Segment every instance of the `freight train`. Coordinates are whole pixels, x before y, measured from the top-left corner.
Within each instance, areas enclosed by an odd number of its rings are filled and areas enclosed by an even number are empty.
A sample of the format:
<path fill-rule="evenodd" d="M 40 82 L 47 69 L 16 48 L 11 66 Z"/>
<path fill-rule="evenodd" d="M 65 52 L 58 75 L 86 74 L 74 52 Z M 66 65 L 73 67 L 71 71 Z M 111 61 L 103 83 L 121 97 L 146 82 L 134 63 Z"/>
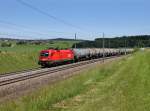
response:
<path fill-rule="evenodd" d="M 119 49 L 110 49 L 104 48 L 106 49 L 96 48 L 75 48 L 73 49 L 65 49 L 61 50 L 55 49 L 42 50 L 40 53 L 39 60 L 38 64 L 42 66 L 43 67 L 55 66 L 59 64 L 69 63 L 76 62 L 84 60 L 94 59 L 103 57 L 103 52 L 105 57 L 120 55 L 128 54 L 133 52 L 133 49 L 123 49 L 125 48 Z"/>

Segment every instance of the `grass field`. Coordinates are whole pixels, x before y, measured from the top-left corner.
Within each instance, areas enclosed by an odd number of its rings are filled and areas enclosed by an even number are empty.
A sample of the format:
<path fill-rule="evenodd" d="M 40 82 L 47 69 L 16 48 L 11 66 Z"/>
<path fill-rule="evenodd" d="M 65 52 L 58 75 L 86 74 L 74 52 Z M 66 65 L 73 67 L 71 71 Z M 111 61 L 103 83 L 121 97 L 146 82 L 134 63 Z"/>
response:
<path fill-rule="evenodd" d="M 0 47 L 0 74 L 3 73 L 18 71 L 26 69 L 29 69 L 39 67 L 38 64 L 38 58 L 40 50 L 47 49 L 50 47 L 52 47 L 57 48 L 55 47 L 64 48 L 68 48 L 72 47 L 73 43 L 76 43 L 73 41 L 53 41 L 53 45 L 52 43 L 39 45 L 29 45 L 31 44 L 23 45 L 13 45 L 13 47 Z"/>
<path fill-rule="evenodd" d="M 30 95 L 26 96 L 14 101 L 8 103 L 4 103 L 0 105 L 0 111 L 150 111 L 150 58 L 150 54 L 149 50 L 144 52 L 138 52 L 127 58 L 121 59 L 123 60 L 118 60 L 108 64 L 96 66 L 95 68 L 88 70 L 77 76 L 71 78 L 49 86 L 41 89 Z"/>

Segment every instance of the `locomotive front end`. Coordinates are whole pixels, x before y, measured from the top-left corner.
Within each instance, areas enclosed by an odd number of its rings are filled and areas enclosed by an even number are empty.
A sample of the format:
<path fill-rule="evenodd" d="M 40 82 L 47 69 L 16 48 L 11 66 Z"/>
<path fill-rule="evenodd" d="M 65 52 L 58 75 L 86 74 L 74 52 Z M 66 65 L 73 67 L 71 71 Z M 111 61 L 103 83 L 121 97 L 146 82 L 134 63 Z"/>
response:
<path fill-rule="evenodd" d="M 50 65 L 51 63 L 51 51 L 49 50 L 44 50 L 40 52 L 39 60 L 38 64 L 45 67 L 46 66 Z"/>

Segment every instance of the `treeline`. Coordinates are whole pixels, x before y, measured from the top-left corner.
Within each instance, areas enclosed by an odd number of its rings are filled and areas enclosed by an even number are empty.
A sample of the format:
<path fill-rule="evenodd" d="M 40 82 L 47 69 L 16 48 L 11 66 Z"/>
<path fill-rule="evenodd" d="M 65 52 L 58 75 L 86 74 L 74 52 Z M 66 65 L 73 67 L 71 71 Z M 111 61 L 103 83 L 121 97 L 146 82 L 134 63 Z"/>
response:
<path fill-rule="evenodd" d="M 48 44 L 48 45 L 51 44 L 55 44 L 55 42 L 63 41 L 66 42 L 70 42 L 68 41 L 73 42 L 77 42 L 84 41 L 86 40 L 80 40 L 68 39 L 62 38 L 50 39 L 32 40 L 18 39 L 4 38 L 0 38 L 0 47 L 11 47 L 17 45 L 41 45 L 45 44 L 43 45 Z"/>
<path fill-rule="evenodd" d="M 105 47 L 108 48 L 118 48 L 127 47 L 131 48 L 138 47 L 136 48 L 140 47 L 138 48 L 143 47 L 150 47 L 150 35 L 139 35 L 137 36 L 125 36 L 121 37 L 109 38 L 104 38 Z M 103 38 L 98 38 L 93 41 L 85 41 L 78 43 L 73 45 L 73 49 L 75 46 L 76 45 L 77 48 L 102 48 L 103 46 Z"/>

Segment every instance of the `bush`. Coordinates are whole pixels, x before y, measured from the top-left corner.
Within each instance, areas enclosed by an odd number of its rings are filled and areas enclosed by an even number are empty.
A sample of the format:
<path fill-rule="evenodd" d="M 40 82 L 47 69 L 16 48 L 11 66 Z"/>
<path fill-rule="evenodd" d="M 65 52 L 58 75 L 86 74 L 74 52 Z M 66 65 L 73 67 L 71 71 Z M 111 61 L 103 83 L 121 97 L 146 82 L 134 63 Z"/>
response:
<path fill-rule="evenodd" d="M 135 47 L 134 50 L 134 52 L 136 52 L 140 50 L 139 48 Z"/>
<path fill-rule="evenodd" d="M 54 42 L 53 41 L 49 41 L 49 44 L 54 44 Z"/>
<path fill-rule="evenodd" d="M 20 41 L 15 44 L 17 45 L 26 45 L 28 43 L 24 41 Z"/>
<path fill-rule="evenodd" d="M 41 41 L 37 41 L 32 44 L 38 45 L 41 45 L 43 43 Z"/>
<path fill-rule="evenodd" d="M 11 47 L 12 45 L 12 43 L 4 42 L 1 44 L 1 47 Z"/>

